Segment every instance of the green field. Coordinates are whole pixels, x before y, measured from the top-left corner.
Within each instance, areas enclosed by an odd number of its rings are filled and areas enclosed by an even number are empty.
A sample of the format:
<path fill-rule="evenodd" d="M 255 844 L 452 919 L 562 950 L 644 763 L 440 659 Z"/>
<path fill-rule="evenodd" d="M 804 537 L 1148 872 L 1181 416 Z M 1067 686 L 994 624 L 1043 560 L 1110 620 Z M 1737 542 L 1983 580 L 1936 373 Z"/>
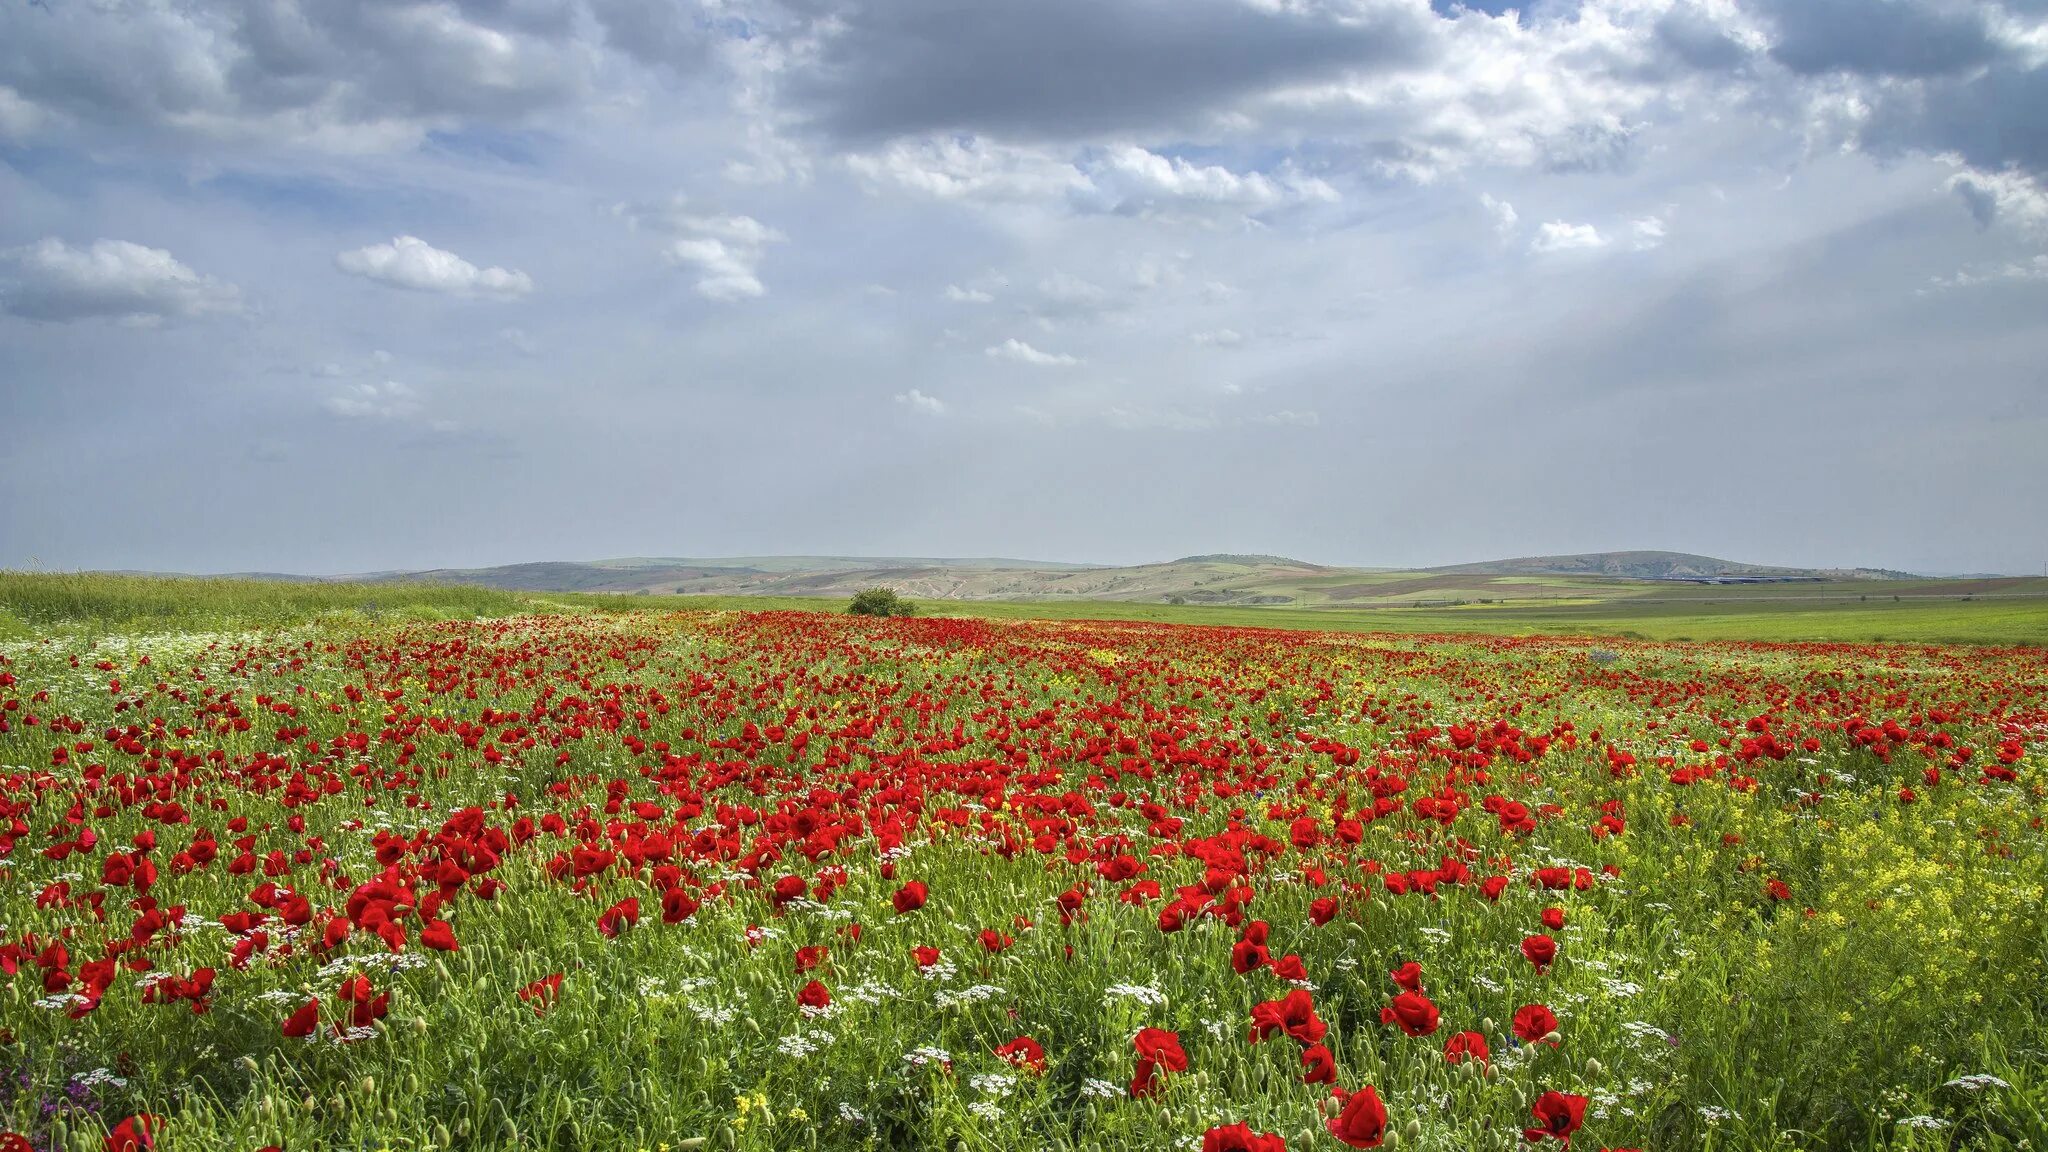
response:
<path fill-rule="evenodd" d="M 1129 601 L 919 601 L 921 614 L 999 619 L 1105 620 L 1286 628 L 1358 633 L 1620 636 L 1656 640 L 1812 641 L 2048 645 L 2048 580 L 2002 580 L 1996 595 L 1961 590 L 1983 582 L 1904 581 L 1861 585 L 1883 591 L 1844 593 L 1841 584 L 1680 587 L 1645 596 L 1637 584 L 1571 583 L 1577 594 L 1565 603 L 1536 601 L 1439 607 L 1317 608 L 1155 604 Z M 246 580 L 0 572 L 0 637 L 23 637 L 48 629 L 137 632 L 167 629 L 262 627 L 320 618 L 456 619 L 540 612 L 631 613 L 682 610 L 838 610 L 840 601 L 797 597 L 665 596 L 503 591 L 465 586 L 265 582 Z"/>

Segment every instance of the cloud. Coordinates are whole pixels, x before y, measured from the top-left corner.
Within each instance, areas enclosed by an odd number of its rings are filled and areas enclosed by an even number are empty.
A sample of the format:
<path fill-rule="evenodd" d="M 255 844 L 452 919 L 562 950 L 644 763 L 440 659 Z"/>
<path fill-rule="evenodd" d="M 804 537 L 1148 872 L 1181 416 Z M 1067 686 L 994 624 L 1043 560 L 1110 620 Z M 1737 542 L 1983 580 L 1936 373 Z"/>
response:
<path fill-rule="evenodd" d="M 2016 170 L 2009 169 L 1996 172 L 1965 170 L 1957 173 L 1948 180 L 1946 187 L 1962 198 L 1980 226 L 1988 228 L 2002 220 L 2027 233 L 2048 238 L 2048 192 L 2041 181 Z"/>
<path fill-rule="evenodd" d="M 1198 345 L 1209 347 L 1238 347 L 1245 343 L 1246 337 L 1238 331 L 1228 328 L 1195 332 L 1191 337 L 1192 341 Z"/>
<path fill-rule="evenodd" d="M 936 416 L 944 414 L 946 406 L 942 401 L 917 389 L 913 388 L 906 392 L 895 394 L 894 401 L 922 414 Z"/>
<path fill-rule="evenodd" d="M 407 419 L 418 414 L 421 409 L 420 399 L 415 391 L 400 381 L 388 380 L 381 382 L 359 382 L 329 396 L 323 404 L 331 412 L 348 418 L 391 421 Z"/>
<path fill-rule="evenodd" d="M 1592 224 L 1573 224 L 1562 221 L 1551 221 L 1541 225 L 1530 247 L 1531 252 L 1546 253 L 1572 250 L 1593 249 L 1605 246 L 1608 242 Z"/>
<path fill-rule="evenodd" d="M 1321 423 L 1317 412 L 1282 409 L 1276 411 L 1251 417 L 1251 423 L 1273 426 L 1314 427 Z"/>
<path fill-rule="evenodd" d="M 52 236 L 30 245 L 0 251 L 0 267 L 9 277 L 0 290 L 0 309 L 23 318 L 60 322 L 109 317 L 133 324 L 153 324 L 168 320 L 241 311 L 240 291 L 234 286 L 195 272 L 167 251 L 121 240 L 99 239 L 86 248 L 75 248 Z"/>
<path fill-rule="evenodd" d="M 1634 248 L 1639 251 L 1647 251 L 1661 246 L 1666 238 L 1667 230 L 1665 223 L 1660 217 L 1652 215 L 1639 218 L 1631 222 L 1630 228 Z"/>
<path fill-rule="evenodd" d="M 1044 352 L 1023 341 L 1010 337 L 1002 343 L 985 349 L 985 355 L 993 359 L 1042 367 L 1070 367 L 1078 365 L 1081 361 L 1070 355 Z"/>
<path fill-rule="evenodd" d="M 352 151 L 409 146 L 449 119 L 467 117 L 509 121 L 576 101 L 590 89 L 594 59 L 575 0 L 525 0 L 509 3 L 403 0 L 366 4 L 289 0 L 218 0 L 191 4 L 165 0 L 123 0 L 105 3 L 0 4 L 0 84 L 15 121 L 30 113 L 45 125 L 86 124 L 203 139 L 284 141 Z"/>
<path fill-rule="evenodd" d="M 415 236 L 401 235 L 386 243 L 338 253 L 334 262 L 342 271 L 393 287 L 463 297 L 517 298 L 533 291 L 534 283 L 525 272 L 497 267 L 480 268 L 451 252 L 440 250 Z"/>
<path fill-rule="evenodd" d="M 1254 93 L 1349 72 L 1398 68 L 1423 60 L 1434 18 L 1423 5 L 1372 0 L 1356 3 L 1297 0 L 1251 3 L 1240 0 L 1038 0 L 1034 3 L 989 5 L 976 0 L 867 0 L 835 6 L 811 26 L 817 47 L 789 79 L 789 98 L 811 126 L 841 140 L 860 142 L 958 132 L 997 135 L 1017 140 L 1068 139 L 1198 122 Z"/>
<path fill-rule="evenodd" d="M 786 241 L 780 232 L 747 215 L 693 209 L 685 196 L 679 194 L 663 203 L 644 205 L 619 204 L 612 210 L 636 230 L 645 230 L 665 238 L 660 251 L 668 262 L 696 270 L 698 277 L 694 286 L 698 294 L 714 301 L 731 302 L 762 297 L 768 291 L 758 274 L 768 246 Z"/>
<path fill-rule="evenodd" d="M 1158 154 L 1136 146 L 1125 145 L 1109 149 L 1085 170 L 1097 196 L 1113 210 L 1123 211 L 1165 204 L 1184 206 L 1209 205 L 1253 212 L 1294 204 L 1339 201 L 1338 191 L 1324 180 L 1303 174 L 1287 163 L 1271 176 L 1255 171 L 1239 174 L 1224 166 L 1196 164 L 1185 159 Z"/>
<path fill-rule="evenodd" d="M 944 296 L 947 300 L 959 303 L 985 304 L 993 302 L 994 296 L 989 292 L 980 289 L 949 284 L 944 291 Z"/>
<path fill-rule="evenodd" d="M 1482 193 L 1480 199 L 1481 203 L 1492 219 L 1496 234 L 1504 241 L 1510 238 L 1516 230 L 1518 219 L 1517 212 L 1511 203 L 1497 199 L 1490 194 Z"/>
<path fill-rule="evenodd" d="M 1030 200 L 1060 200 L 1092 193 L 1093 185 L 1073 164 L 1046 150 L 1004 144 L 988 139 L 968 135 L 916 140 L 897 140 L 878 150 L 848 154 L 843 163 L 872 191 L 905 191 L 937 199 L 1001 203 Z"/>

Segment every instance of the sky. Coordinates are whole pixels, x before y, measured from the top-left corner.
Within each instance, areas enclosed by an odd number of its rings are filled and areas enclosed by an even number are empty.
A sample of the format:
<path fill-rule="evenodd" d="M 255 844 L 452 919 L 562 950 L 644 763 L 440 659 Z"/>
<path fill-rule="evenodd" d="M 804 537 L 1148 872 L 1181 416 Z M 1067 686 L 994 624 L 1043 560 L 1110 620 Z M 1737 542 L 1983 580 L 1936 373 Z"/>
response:
<path fill-rule="evenodd" d="M 1134 563 L 1216 551 L 1278 553 L 1330 564 L 1421 566 L 1521 555 L 1656 547 L 1772 564 L 2028 573 L 2048 564 L 2048 0 L 1534 0 L 1526 6 L 1355 0 L 0 0 L 0 566 L 329 573 L 623 556 L 890 554 Z"/>

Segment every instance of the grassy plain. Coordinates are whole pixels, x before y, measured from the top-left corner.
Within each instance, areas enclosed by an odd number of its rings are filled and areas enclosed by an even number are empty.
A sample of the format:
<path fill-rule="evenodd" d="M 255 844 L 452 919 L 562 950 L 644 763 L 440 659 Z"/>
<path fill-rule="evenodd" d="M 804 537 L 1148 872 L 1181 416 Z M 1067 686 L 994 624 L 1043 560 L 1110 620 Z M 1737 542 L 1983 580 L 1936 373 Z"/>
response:
<path fill-rule="evenodd" d="M 1605 636 L 1673 641 L 1702 640 L 2048 645 L 2048 580 L 2003 581 L 2001 594 L 1987 595 L 1939 581 L 1852 585 L 1875 590 L 1849 594 L 1818 585 L 1685 586 L 1643 596 L 1637 583 L 1608 583 L 1601 595 L 1568 599 L 1438 607 L 1318 608 L 1164 604 L 1123 601 L 918 601 L 924 615 L 979 618 L 1129 621 L 1362 633 Z M 0 638 L 50 629 L 127 632 L 173 629 L 278 626 L 312 619 L 421 620 L 497 617 L 534 612 L 634 613 L 685 610 L 742 611 L 837 611 L 840 600 L 804 597 L 670 596 L 504 591 L 472 587 L 419 584 L 339 584 L 0 572 Z"/>

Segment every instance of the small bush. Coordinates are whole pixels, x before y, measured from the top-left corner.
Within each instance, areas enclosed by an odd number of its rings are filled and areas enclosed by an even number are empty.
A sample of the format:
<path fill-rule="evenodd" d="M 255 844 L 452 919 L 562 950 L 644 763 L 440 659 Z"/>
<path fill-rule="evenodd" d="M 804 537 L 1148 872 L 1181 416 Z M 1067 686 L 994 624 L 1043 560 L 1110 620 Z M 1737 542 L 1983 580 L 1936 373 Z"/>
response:
<path fill-rule="evenodd" d="M 847 609 L 848 614 L 879 617 L 910 616 L 915 613 L 915 605 L 910 601 L 899 596 L 894 589 L 886 587 L 875 587 L 860 591 L 852 599 Z"/>

